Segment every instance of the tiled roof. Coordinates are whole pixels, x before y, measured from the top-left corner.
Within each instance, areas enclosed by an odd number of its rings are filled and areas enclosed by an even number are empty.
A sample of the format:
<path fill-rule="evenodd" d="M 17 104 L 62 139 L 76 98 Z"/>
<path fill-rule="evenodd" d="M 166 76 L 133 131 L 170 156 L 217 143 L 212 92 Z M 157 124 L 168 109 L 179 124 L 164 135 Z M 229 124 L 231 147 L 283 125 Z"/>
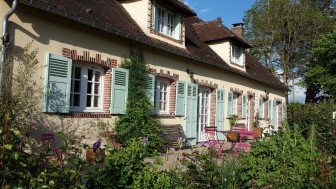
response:
<path fill-rule="evenodd" d="M 145 34 L 119 2 L 115 0 L 19 0 L 19 2 L 45 11 L 100 30 L 109 33 L 128 39 L 142 43 L 167 52 L 190 59 L 195 60 L 203 64 L 211 65 L 216 67 L 257 81 L 283 89 L 287 89 L 279 80 L 270 73 L 250 54 L 246 54 L 246 72 L 231 67 L 212 50 L 201 38 L 197 32 L 194 25 L 203 21 L 195 16 L 185 18 L 186 26 L 186 37 L 185 41 L 186 45 L 186 49 L 178 47 L 150 37 Z M 168 0 L 177 2 L 177 0 Z"/>
<path fill-rule="evenodd" d="M 211 20 L 213 21 L 195 23 L 194 26 L 196 30 L 202 41 L 206 42 L 222 40 L 229 39 L 229 38 L 234 40 L 238 42 L 248 48 L 249 48 L 253 47 L 243 39 L 242 39 L 236 35 L 230 30 L 222 24 L 216 20 Z"/>

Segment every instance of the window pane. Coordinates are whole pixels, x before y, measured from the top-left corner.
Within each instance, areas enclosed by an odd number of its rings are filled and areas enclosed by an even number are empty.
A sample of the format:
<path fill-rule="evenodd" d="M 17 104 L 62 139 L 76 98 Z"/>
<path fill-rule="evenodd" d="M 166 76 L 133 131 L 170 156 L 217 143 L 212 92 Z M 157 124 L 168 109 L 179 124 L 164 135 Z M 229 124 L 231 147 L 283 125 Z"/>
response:
<path fill-rule="evenodd" d="M 91 101 L 92 97 L 91 95 L 87 95 L 86 107 L 91 107 L 91 103 L 92 105 Z"/>
<path fill-rule="evenodd" d="M 80 106 L 80 94 L 74 94 L 73 97 L 73 106 Z"/>
<path fill-rule="evenodd" d="M 94 107 L 99 107 L 99 96 L 94 96 Z"/>
<path fill-rule="evenodd" d="M 94 94 L 98 95 L 99 93 L 99 86 L 100 84 L 99 83 L 95 83 L 94 92 Z"/>
<path fill-rule="evenodd" d="M 88 70 L 88 79 L 89 81 L 93 81 L 93 70 L 89 69 Z"/>
<path fill-rule="evenodd" d="M 79 93 L 80 92 L 81 82 L 82 81 L 74 81 L 74 88 L 73 92 L 75 92 Z"/>
<path fill-rule="evenodd" d="M 75 79 L 81 79 L 81 68 L 79 67 L 75 67 L 74 71 L 75 73 Z"/>
<path fill-rule="evenodd" d="M 95 82 L 99 82 L 100 78 L 100 72 L 96 71 L 95 74 Z"/>
<path fill-rule="evenodd" d="M 92 84 L 93 83 L 89 82 L 87 84 L 87 93 L 90 94 L 92 93 Z"/>

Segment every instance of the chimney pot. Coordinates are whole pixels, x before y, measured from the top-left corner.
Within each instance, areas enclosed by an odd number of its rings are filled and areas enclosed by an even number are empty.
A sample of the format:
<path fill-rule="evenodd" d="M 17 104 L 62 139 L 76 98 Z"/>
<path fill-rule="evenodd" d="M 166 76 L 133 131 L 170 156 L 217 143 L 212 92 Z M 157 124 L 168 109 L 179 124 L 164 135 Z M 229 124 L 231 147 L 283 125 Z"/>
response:
<path fill-rule="evenodd" d="M 244 24 L 242 23 L 236 23 L 232 24 L 232 26 L 231 31 L 236 35 L 241 38 L 244 38 L 244 30 L 243 28 Z"/>

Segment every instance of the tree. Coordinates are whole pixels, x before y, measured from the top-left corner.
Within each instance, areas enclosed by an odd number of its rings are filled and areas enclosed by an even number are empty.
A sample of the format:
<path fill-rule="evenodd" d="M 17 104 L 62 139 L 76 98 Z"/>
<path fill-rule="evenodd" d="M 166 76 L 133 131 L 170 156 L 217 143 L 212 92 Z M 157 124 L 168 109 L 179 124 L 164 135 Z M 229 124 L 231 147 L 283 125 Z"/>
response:
<path fill-rule="evenodd" d="M 295 73 L 301 75 L 302 75 L 311 59 L 310 50 L 314 47 L 319 36 L 324 33 L 330 31 L 332 19 L 326 11 L 327 6 L 321 3 L 323 1 L 303 0 L 258 0 L 246 13 L 244 19 L 246 27 L 246 36 L 253 46 L 255 47 L 252 52 L 272 73 L 280 72 L 285 86 L 288 86 L 288 81 Z M 322 6 L 313 6 L 317 3 Z"/>
<path fill-rule="evenodd" d="M 306 87 L 313 89 L 314 93 L 311 97 L 309 102 L 319 102 L 327 100 L 325 99 L 333 98 L 334 102 L 336 102 L 336 24 L 335 24 L 332 32 L 325 35 L 321 37 L 321 39 L 317 42 L 317 46 L 311 50 L 313 58 L 314 57 L 310 67 L 304 75 L 304 80 L 303 82 Z"/>

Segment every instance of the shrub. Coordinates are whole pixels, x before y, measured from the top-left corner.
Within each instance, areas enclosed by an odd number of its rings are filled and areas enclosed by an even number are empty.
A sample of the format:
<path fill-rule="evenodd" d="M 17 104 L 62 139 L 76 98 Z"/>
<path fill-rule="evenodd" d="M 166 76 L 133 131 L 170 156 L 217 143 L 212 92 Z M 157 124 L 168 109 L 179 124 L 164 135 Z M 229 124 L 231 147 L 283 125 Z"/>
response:
<path fill-rule="evenodd" d="M 120 66 L 129 70 L 129 84 L 128 101 L 127 105 L 126 114 L 120 116 L 116 123 L 116 131 L 118 135 L 118 139 L 123 143 L 126 144 L 130 141 L 146 135 L 150 139 L 149 150 L 158 149 L 162 150 L 163 148 L 162 130 L 160 126 L 160 122 L 154 118 L 153 118 L 152 114 L 153 106 L 150 101 L 146 95 L 145 83 L 148 70 L 146 66 L 145 60 L 141 52 L 132 52 L 129 60 L 125 59 Z"/>
<path fill-rule="evenodd" d="M 286 188 L 321 188 L 323 183 L 318 171 L 319 160 L 322 156 L 315 147 L 314 132 L 315 134 L 314 127 L 312 127 L 310 136 L 306 140 L 301 134 L 295 125 L 293 129 L 286 127 L 276 135 L 266 140 L 261 140 L 256 142 L 250 153 L 243 158 L 242 167 L 242 180 L 246 188 L 256 187 L 257 188 L 263 187 Z M 325 180 L 331 186 L 333 178 L 330 177 Z M 329 168 L 331 167 L 330 163 L 327 163 Z"/>
<path fill-rule="evenodd" d="M 82 181 L 86 176 L 87 172 L 84 168 L 85 161 L 80 156 L 82 147 L 80 147 L 77 139 L 72 135 L 68 136 L 62 135 L 64 143 L 63 151 L 64 159 L 60 158 L 56 160 L 54 152 L 49 149 L 39 148 L 40 144 L 29 136 L 39 118 L 40 114 L 37 109 L 39 108 L 42 90 L 36 83 L 34 73 L 40 68 L 36 56 L 38 50 L 30 51 L 31 43 L 24 48 L 22 53 L 10 58 L 3 67 L 3 75 L 1 83 L 0 108 L 0 184 L 2 188 L 67 188 L 82 187 Z M 16 65 L 14 74 L 12 73 L 13 65 L 14 60 Z M 37 147 L 33 153 L 31 146 Z"/>
<path fill-rule="evenodd" d="M 317 147 L 322 150 L 330 153 L 336 156 L 336 126 L 332 119 L 332 113 L 335 106 L 331 103 L 309 104 L 292 103 L 288 105 L 288 112 L 287 114 L 288 124 L 292 129 L 294 125 L 298 125 L 299 129 L 302 133 L 305 138 L 308 138 L 310 127 L 315 124 L 316 130 Z"/>

